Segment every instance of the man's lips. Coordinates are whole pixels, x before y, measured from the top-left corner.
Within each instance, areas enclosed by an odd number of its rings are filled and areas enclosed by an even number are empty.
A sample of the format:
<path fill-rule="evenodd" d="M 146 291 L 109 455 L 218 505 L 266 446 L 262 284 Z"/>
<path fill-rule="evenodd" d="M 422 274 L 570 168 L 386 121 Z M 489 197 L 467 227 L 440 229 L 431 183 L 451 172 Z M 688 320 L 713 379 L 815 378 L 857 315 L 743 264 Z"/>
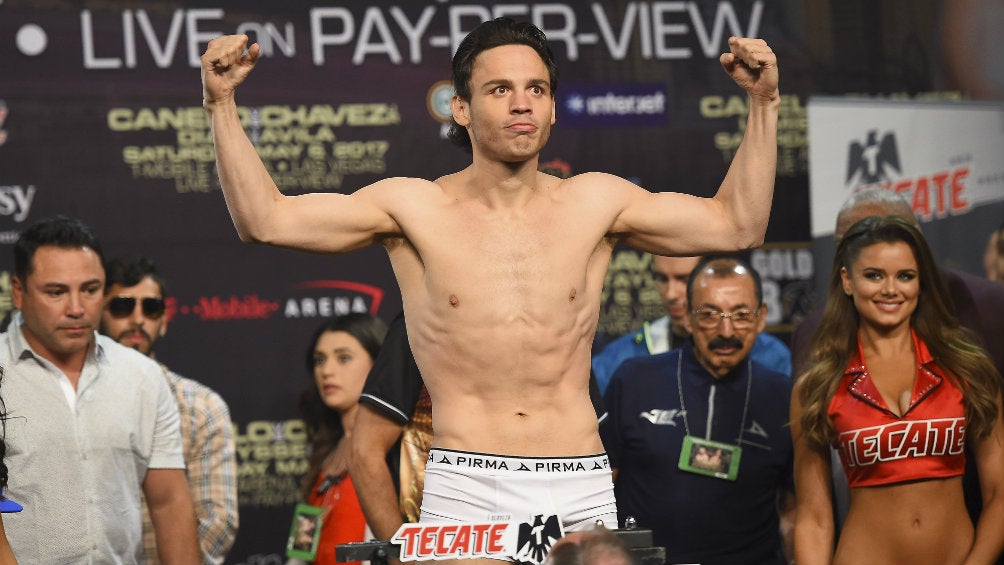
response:
<path fill-rule="evenodd" d="M 132 330 L 121 334 L 121 339 L 136 341 L 142 340 L 143 341 L 148 341 L 149 338 L 144 332 L 136 330 Z"/>
<path fill-rule="evenodd" d="M 528 123 L 523 123 L 521 122 L 519 123 L 510 124 L 506 129 L 520 133 L 531 133 L 537 130 L 536 124 Z"/>

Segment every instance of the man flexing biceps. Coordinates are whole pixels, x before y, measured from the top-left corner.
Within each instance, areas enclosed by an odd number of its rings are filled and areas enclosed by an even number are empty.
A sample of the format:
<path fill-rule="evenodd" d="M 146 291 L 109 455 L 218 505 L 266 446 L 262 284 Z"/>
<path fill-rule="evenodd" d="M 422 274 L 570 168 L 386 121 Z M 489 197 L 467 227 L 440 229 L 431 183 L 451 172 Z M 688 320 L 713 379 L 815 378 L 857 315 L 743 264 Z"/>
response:
<path fill-rule="evenodd" d="M 273 182 L 240 124 L 233 94 L 259 60 L 259 45 L 246 46 L 246 35 L 213 39 L 202 58 L 204 105 L 210 116 L 222 189 L 241 240 L 324 253 L 342 253 L 379 243 L 387 249 L 402 295 L 412 349 L 433 402 L 434 445 L 426 475 L 421 521 L 485 522 L 495 514 L 521 519 L 538 514 L 560 515 L 566 529 L 593 525 L 598 519 L 613 527 L 616 513 L 611 480 L 588 390 L 591 344 L 599 316 L 600 293 L 612 250 L 619 241 L 659 255 L 690 255 L 750 248 L 762 244 L 770 209 L 776 163 L 776 126 L 779 103 L 777 60 L 763 39 L 729 38 L 729 51 L 720 57 L 724 69 L 750 97 L 746 134 L 715 197 L 703 198 L 672 192 L 651 193 L 618 176 L 590 172 L 562 180 L 538 171 L 538 158 L 555 121 L 556 65 L 544 34 L 532 25 L 502 18 L 483 23 L 465 38 L 453 59 L 452 140 L 471 149 L 472 161 L 466 169 L 436 179 L 390 178 L 346 194 L 319 193 L 284 197 Z"/>

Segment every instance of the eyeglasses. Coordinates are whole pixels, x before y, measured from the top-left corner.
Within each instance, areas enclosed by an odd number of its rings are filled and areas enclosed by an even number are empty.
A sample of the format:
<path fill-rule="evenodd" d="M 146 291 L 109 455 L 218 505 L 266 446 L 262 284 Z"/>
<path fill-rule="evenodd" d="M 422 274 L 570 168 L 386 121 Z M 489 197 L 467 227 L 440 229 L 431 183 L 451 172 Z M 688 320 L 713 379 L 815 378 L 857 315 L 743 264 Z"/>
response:
<path fill-rule="evenodd" d="M 698 326 L 707 329 L 716 329 L 723 320 L 728 319 L 732 322 L 733 328 L 738 329 L 746 329 L 752 326 L 756 321 L 760 314 L 760 310 L 743 309 L 732 312 L 723 312 L 712 309 L 700 309 L 702 310 L 693 311 L 692 314 Z"/>
<path fill-rule="evenodd" d="M 122 318 L 129 316 L 134 312 L 137 302 L 137 298 L 133 297 L 118 296 L 111 299 L 108 303 L 107 307 L 108 311 L 113 317 Z M 161 298 L 156 298 L 148 297 L 141 299 L 142 312 L 147 318 L 154 319 L 158 319 L 165 313 L 165 301 Z"/>

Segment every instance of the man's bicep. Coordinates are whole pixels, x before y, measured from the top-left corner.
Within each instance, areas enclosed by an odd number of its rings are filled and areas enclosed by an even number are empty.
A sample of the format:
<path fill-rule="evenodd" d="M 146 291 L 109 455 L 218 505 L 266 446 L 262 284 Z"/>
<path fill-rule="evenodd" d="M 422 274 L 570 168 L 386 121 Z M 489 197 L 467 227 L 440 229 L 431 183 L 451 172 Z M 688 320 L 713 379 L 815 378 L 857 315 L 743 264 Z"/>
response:
<path fill-rule="evenodd" d="M 384 207 L 381 199 L 359 194 L 309 193 L 283 199 L 270 222 L 272 227 L 268 234 L 261 242 L 278 246 L 318 252 L 338 253 L 351 251 L 374 244 L 383 236 L 401 233 L 400 229 L 388 210 Z"/>
<path fill-rule="evenodd" d="M 188 496 L 187 482 L 184 469 L 148 469 L 142 485 L 144 496 L 151 508 L 170 502 L 174 497 L 183 495 Z"/>
<path fill-rule="evenodd" d="M 734 246 L 722 207 L 716 200 L 675 192 L 665 192 L 651 193 L 642 189 L 633 193 L 620 213 L 614 226 L 615 232 L 621 234 L 628 245 L 654 254 L 687 256 L 704 254 L 710 251 L 732 249 Z"/>
<path fill-rule="evenodd" d="M 142 375 L 149 380 L 147 385 L 155 396 L 152 400 L 155 404 L 155 418 L 149 445 L 150 450 L 149 455 L 148 467 L 154 469 L 167 469 L 184 468 L 184 464 L 180 420 L 180 411 L 177 403 L 166 382 L 162 376 L 153 372 Z M 160 366 L 155 366 L 156 373 L 161 371 Z"/>

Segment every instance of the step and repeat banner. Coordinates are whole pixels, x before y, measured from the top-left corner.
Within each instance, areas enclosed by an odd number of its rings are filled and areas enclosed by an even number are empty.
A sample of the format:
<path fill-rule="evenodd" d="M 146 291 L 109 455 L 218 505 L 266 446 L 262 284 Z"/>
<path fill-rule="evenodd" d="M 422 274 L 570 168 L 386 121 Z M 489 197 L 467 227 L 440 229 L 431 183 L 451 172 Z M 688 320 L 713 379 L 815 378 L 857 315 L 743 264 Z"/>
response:
<path fill-rule="evenodd" d="M 1001 230 L 1004 219 L 1004 102 L 971 102 L 952 104 L 913 101 L 902 102 L 815 97 L 809 100 L 810 176 L 813 256 L 818 273 L 830 272 L 835 251 L 834 232 L 836 215 L 845 199 L 861 189 L 880 188 L 894 191 L 910 204 L 937 261 L 943 266 L 978 274 L 982 273 L 984 255 L 991 233 Z M 816 293 L 825 294 L 825 280 L 820 276 Z"/>
<path fill-rule="evenodd" d="M 230 403 L 238 438 L 241 531 L 227 563 L 259 565 L 280 564 L 304 463 L 305 433 L 296 411 L 297 396 L 310 382 L 303 362 L 307 338 L 323 318 L 346 312 L 368 311 L 390 321 L 402 304 L 385 252 L 377 247 L 334 257 L 240 244 L 220 192 L 210 131 L 203 109 L 198 59 L 211 37 L 245 32 L 262 46 L 262 58 L 237 97 L 243 123 L 270 173 L 286 194 L 320 191 L 348 193 L 388 175 L 434 178 L 467 166 L 470 156 L 446 142 L 451 54 L 466 32 L 485 19 L 503 15 L 533 21 L 547 33 L 560 64 L 556 125 L 540 167 L 560 177 L 593 170 L 615 173 L 651 190 L 713 195 L 743 134 L 748 102 L 717 62 L 731 35 L 764 37 L 779 56 L 782 77 L 776 194 L 766 245 L 750 256 L 764 277 L 772 331 L 788 333 L 812 304 L 814 222 L 833 223 L 810 212 L 807 104 L 810 94 L 904 100 L 1000 99 L 1004 90 L 1000 61 L 980 45 L 1000 45 L 1001 15 L 997 0 L 853 2 L 770 0 L 550 2 L 422 1 L 119 1 L 1 0 L 0 5 L 0 315 L 10 311 L 11 246 L 26 224 L 59 213 L 82 218 L 100 234 L 109 256 L 143 254 L 155 259 L 171 285 L 170 326 L 157 355 L 174 370 L 215 388 Z M 604 292 L 596 347 L 662 314 L 647 257 L 626 247 L 615 252 Z M 961 166 L 964 155 L 952 154 L 945 167 Z M 984 173 L 973 172 L 963 182 L 972 187 Z M 871 125 L 881 137 L 891 128 Z"/>

